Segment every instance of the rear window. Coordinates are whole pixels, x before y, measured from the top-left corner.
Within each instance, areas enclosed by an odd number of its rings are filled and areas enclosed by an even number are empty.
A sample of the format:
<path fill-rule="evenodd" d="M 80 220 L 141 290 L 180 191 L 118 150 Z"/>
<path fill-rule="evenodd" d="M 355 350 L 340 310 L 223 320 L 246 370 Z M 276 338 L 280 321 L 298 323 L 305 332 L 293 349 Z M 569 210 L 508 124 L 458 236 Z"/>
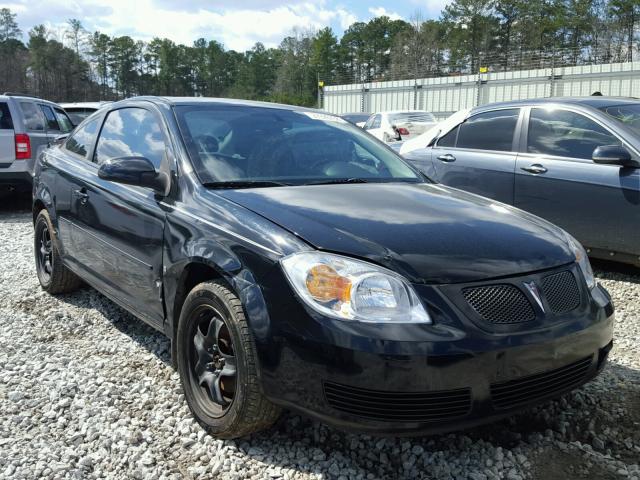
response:
<path fill-rule="evenodd" d="M 421 123 L 435 123 L 435 119 L 434 115 L 428 112 L 419 112 L 403 112 L 399 113 L 389 114 L 389 121 L 391 124 L 398 123 L 406 123 L 410 122 Z"/>
<path fill-rule="evenodd" d="M 0 102 L 0 129 L 6 129 L 13 130 L 13 123 L 9 109 L 8 105 L 4 102 Z"/>
<path fill-rule="evenodd" d="M 96 109 L 83 107 L 73 107 L 64 109 L 73 123 L 73 125 L 77 125 L 90 115 L 96 111 Z"/>
<path fill-rule="evenodd" d="M 45 131 L 45 122 L 44 117 L 37 105 L 33 103 L 29 102 L 20 102 L 20 107 L 23 114 L 26 129 L 33 131 Z"/>

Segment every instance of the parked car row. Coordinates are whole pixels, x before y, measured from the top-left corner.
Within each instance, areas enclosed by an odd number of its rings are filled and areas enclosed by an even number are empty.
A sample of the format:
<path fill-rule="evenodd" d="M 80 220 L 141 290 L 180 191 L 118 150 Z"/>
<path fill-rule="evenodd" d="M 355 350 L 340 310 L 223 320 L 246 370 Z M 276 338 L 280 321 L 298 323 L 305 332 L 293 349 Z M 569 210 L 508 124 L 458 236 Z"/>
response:
<path fill-rule="evenodd" d="M 371 114 L 361 113 L 350 113 L 342 114 L 341 117 L 354 124 L 367 130 L 370 134 L 386 143 L 394 143 L 411 139 L 416 137 L 424 132 L 436 124 L 436 120 L 433 114 L 423 111 L 388 111 Z"/>
<path fill-rule="evenodd" d="M 104 103 L 87 103 L 67 104 L 74 113 L 70 114 L 62 106 L 46 100 L 14 93 L 6 92 L 0 96 L 0 193 L 14 192 L 30 192 L 32 187 L 32 180 L 34 169 L 34 163 L 39 153 L 58 137 L 69 133 L 81 119 L 79 110 L 86 116 L 100 108 Z"/>
<path fill-rule="evenodd" d="M 597 376 L 604 366 L 612 344 L 614 309 L 608 292 L 595 281 L 585 250 L 572 236 L 547 221 L 499 202 L 431 181 L 377 139 L 339 117 L 309 109 L 236 100 L 142 97 L 109 104 L 83 121 L 66 140 L 52 145 L 39 156 L 34 181 L 34 247 L 37 276 L 43 288 L 52 294 L 70 292 L 84 281 L 171 339 L 171 352 L 192 414 L 207 431 L 222 438 L 240 437 L 271 426 L 283 407 L 296 410 L 338 427 L 379 434 L 420 434 L 454 430 L 501 418 L 569 391 Z M 521 132 L 522 112 L 495 114 L 510 140 L 491 133 L 502 149 L 518 144 L 508 127 Z M 458 140 L 471 136 L 457 131 L 455 141 L 439 136 L 434 147 L 447 149 L 438 155 L 459 155 Z M 439 144 L 441 138 L 453 143 L 449 148 Z"/>

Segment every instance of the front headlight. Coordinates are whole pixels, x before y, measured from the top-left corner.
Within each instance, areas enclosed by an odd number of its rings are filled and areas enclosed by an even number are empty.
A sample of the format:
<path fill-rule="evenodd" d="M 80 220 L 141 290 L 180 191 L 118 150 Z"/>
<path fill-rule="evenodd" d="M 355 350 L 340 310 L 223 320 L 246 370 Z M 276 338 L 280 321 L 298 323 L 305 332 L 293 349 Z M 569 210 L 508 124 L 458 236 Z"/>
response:
<path fill-rule="evenodd" d="M 322 313 L 335 318 L 368 322 L 423 323 L 431 323 L 431 319 L 411 286 L 400 276 L 384 268 L 365 262 L 338 255 L 319 252 L 302 252 L 285 257 L 281 261 L 285 274 L 296 292 L 309 306 Z"/>
<path fill-rule="evenodd" d="M 568 242 L 574 253 L 576 261 L 578 264 L 585 278 L 587 285 L 590 290 L 596 286 L 596 282 L 590 262 L 586 251 L 578 241 L 572 236 L 567 233 L 566 236 Z"/>

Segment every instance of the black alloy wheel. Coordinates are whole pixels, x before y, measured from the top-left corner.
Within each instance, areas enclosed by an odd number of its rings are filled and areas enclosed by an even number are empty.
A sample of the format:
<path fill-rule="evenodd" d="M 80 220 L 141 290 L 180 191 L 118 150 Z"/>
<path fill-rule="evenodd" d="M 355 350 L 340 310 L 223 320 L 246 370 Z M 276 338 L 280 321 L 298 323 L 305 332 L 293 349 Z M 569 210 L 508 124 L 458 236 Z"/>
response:
<path fill-rule="evenodd" d="M 79 288 L 82 284 L 81 279 L 77 276 L 64 265 L 60 252 L 55 230 L 47 211 L 43 209 L 37 215 L 34 227 L 34 251 L 37 277 L 43 289 L 51 294 L 58 294 L 71 292 Z"/>
<path fill-rule="evenodd" d="M 209 433 L 219 438 L 237 438 L 269 428 L 279 417 L 281 409 L 266 398 L 261 389 L 255 342 L 240 299 L 223 280 L 212 280 L 196 285 L 187 296 L 182 307 L 176 334 L 176 362 L 187 403 L 198 423 Z"/>
<path fill-rule="evenodd" d="M 53 260 L 52 241 L 48 226 L 45 224 L 41 229 L 39 236 L 36 239 L 37 242 L 36 249 L 37 266 L 39 274 L 44 282 L 50 283 L 53 265 Z"/>
<path fill-rule="evenodd" d="M 224 414 L 232 403 L 235 391 L 237 369 L 233 345 L 228 328 L 219 312 L 209 305 L 202 305 L 191 314 L 197 317 L 193 323 L 192 344 L 190 359 L 191 372 L 193 376 L 191 385 L 198 386 L 194 394 L 201 407 L 213 417 L 218 417 Z"/>

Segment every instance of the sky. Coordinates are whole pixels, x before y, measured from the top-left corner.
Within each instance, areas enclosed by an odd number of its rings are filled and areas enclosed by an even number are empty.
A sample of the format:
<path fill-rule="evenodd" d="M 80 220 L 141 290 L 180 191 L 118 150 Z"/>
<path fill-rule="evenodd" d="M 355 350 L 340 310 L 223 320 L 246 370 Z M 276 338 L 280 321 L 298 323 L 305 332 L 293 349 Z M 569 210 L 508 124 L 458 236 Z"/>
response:
<path fill-rule="evenodd" d="M 17 20 L 25 35 L 34 25 L 44 24 L 61 36 L 68 18 L 78 18 L 88 31 L 98 30 L 109 35 L 128 35 L 138 40 L 149 40 L 155 37 L 166 37 L 176 42 L 190 45 L 196 38 L 215 39 L 224 44 L 226 48 L 241 51 L 249 49 L 259 40 L 268 47 L 277 46 L 281 40 L 295 29 L 319 29 L 329 25 L 338 36 L 354 21 L 367 21 L 376 16 L 386 15 L 394 19 L 401 18 L 408 19 L 418 11 L 424 19 L 439 17 L 441 9 L 451 0 L 359 0 L 348 2 L 341 0 L 224 0 L 178 0 L 22 0 L 7 2 L 0 0 L 0 8 L 7 7 L 18 15 Z"/>

